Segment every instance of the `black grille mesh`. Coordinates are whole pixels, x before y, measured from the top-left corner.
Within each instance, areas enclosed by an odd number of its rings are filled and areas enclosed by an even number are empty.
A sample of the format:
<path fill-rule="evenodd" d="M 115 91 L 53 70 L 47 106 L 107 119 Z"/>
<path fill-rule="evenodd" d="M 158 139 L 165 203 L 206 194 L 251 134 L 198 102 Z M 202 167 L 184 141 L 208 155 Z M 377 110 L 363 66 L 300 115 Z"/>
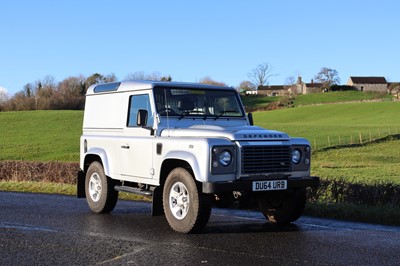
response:
<path fill-rule="evenodd" d="M 291 172 L 291 146 L 243 146 L 241 149 L 241 174 L 255 174 L 272 173 Z"/>

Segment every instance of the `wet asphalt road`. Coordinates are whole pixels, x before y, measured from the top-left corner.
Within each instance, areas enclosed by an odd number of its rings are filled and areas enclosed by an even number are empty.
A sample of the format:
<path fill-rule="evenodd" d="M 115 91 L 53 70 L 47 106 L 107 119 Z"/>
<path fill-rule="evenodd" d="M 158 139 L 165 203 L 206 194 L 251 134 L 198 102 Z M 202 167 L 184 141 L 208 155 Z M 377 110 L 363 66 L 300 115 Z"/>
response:
<path fill-rule="evenodd" d="M 164 217 L 152 217 L 150 213 L 150 204 L 141 202 L 119 201 L 113 213 L 104 215 L 93 214 L 89 211 L 85 200 L 67 196 L 0 192 L 0 265 L 7 265 L 205 265 L 385 265 L 400 265 L 400 228 L 353 223 L 303 217 L 291 226 L 279 227 L 266 223 L 263 217 L 257 212 L 214 209 L 208 225 L 200 235 L 184 235 L 173 232 L 169 227 Z"/>

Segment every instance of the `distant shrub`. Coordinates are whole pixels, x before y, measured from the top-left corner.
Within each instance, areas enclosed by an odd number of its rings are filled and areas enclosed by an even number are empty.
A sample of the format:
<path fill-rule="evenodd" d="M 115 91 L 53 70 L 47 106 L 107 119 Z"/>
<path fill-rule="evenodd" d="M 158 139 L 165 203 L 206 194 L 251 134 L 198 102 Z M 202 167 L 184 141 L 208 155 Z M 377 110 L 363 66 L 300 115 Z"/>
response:
<path fill-rule="evenodd" d="M 334 92 L 335 91 L 357 91 L 357 88 L 353 87 L 354 86 L 342 85 L 334 85 L 330 87 L 330 90 Z"/>

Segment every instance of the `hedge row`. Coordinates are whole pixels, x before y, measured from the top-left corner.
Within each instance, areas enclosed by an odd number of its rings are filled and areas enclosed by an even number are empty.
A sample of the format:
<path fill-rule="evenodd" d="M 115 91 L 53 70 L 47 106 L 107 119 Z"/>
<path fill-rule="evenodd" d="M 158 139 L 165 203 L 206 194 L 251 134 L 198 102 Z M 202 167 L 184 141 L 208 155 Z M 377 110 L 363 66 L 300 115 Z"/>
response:
<path fill-rule="evenodd" d="M 344 203 L 368 206 L 384 206 L 400 207 L 400 185 L 389 183 L 364 184 L 360 183 L 350 183 L 340 180 L 322 180 L 318 189 L 310 189 L 308 196 L 308 200 L 311 202 L 336 203 Z"/>
<path fill-rule="evenodd" d="M 44 162 L 22 161 L 0 161 L 0 181 L 27 181 L 46 182 L 50 182 L 72 184 L 76 184 L 76 176 L 79 169 L 79 163 L 53 162 Z"/>

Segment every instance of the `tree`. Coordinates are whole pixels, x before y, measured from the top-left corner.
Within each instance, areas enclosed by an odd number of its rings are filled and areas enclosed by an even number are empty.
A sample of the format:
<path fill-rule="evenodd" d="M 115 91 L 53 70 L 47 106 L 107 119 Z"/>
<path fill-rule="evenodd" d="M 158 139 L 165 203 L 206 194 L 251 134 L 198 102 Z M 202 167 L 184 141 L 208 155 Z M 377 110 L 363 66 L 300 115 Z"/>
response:
<path fill-rule="evenodd" d="M 204 77 L 199 80 L 199 83 L 204 84 L 214 85 L 221 86 L 228 86 L 225 83 L 213 80 L 213 79 L 208 76 Z"/>
<path fill-rule="evenodd" d="M 297 82 L 294 76 L 290 76 L 286 78 L 284 86 L 288 91 L 289 95 L 293 94 L 292 93 L 296 94 L 298 93 L 297 88 Z"/>
<path fill-rule="evenodd" d="M 135 71 L 137 72 L 129 73 L 125 78 L 125 80 L 146 80 L 146 76 L 144 72 L 142 71 Z"/>
<path fill-rule="evenodd" d="M 150 74 L 146 74 L 142 71 L 136 71 L 138 72 L 129 73 L 125 78 L 125 80 L 142 80 L 161 81 L 172 81 L 172 77 L 169 75 L 162 75 L 158 72 L 154 72 Z"/>
<path fill-rule="evenodd" d="M 28 97 L 33 97 L 34 95 L 34 85 L 31 83 L 27 83 L 24 87 L 23 91 L 25 96 Z"/>
<path fill-rule="evenodd" d="M 275 74 L 271 74 L 272 69 L 270 65 L 266 63 L 259 65 L 249 73 L 248 74 L 249 79 L 251 80 L 256 87 L 263 86 L 265 86 L 269 84 L 269 79 Z"/>
<path fill-rule="evenodd" d="M 8 94 L 6 89 L 2 87 L 0 87 L 0 105 L 8 100 Z"/>
<path fill-rule="evenodd" d="M 392 94 L 396 94 L 396 98 L 399 98 L 400 88 L 400 83 L 394 82 L 396 83 L 391 83 L 389 87 L 389 90 Z"/>
<path fill-rule="evenodd" d="M 111 82 L 115 82 L 117 79 L 116 75 L 113 73 L 110 74 L 105 76 L 101 74 L 97 73 L 94 73 L 86 79 L 85 84 L 85 90 L 91 86 L 91 85 L 95 84 Z"/>
<path fill-rule="evenodd" d="M 55 91 L 57 86 L 56 85 L 55 79 L 52 75 L 47 75 L 41 80 L 37 80 L 34 85 L 35 89 L 35 94 L 34 92 L 35 100 L 35 105 L 37 110 L 46 110 L 50 109 L 51 99 Z"/>
<path fill-rule="evenodd" d="M 332 85 L 336 85 L 340 83 L 340 79 L 338 75 L 338 71 L 326 67 L 322 67 L 320 71 L 314 78 L 315 81 L 322 84 L 322 88 L 325 89 L 329 89 Z"/>
<path fill-rule="evenodd" d="M 53 109 L 82 109 L 84 105 L 85 83 L 85 78 L 81 75 L 77 77 L 69 77 L 65 79 L 58 84 L 57 94 L 53 100 Z"/>
<path fill-rule="evenodd" d="M 3 106 L 7 103 L 8 99 L 8 94 L 6 89 L 2 87 L 0 87 L 0 111 L 3 111 L 5 108 L 5 106 Z"/>
<path fill-rule="evenodd" d="M 250 81 L 243 81 L 239 84 L 238 91 L 240 92 L 244 91 L 248 91 L 255 90 L 255 88 L 254 84 Z"/>
<path fill-rule="evenodd" d="M 162 76 L 160 80 L 163 81 L 171 82 L 172 81 L 172 77 L 169 75 L 167 76 Z"/>

